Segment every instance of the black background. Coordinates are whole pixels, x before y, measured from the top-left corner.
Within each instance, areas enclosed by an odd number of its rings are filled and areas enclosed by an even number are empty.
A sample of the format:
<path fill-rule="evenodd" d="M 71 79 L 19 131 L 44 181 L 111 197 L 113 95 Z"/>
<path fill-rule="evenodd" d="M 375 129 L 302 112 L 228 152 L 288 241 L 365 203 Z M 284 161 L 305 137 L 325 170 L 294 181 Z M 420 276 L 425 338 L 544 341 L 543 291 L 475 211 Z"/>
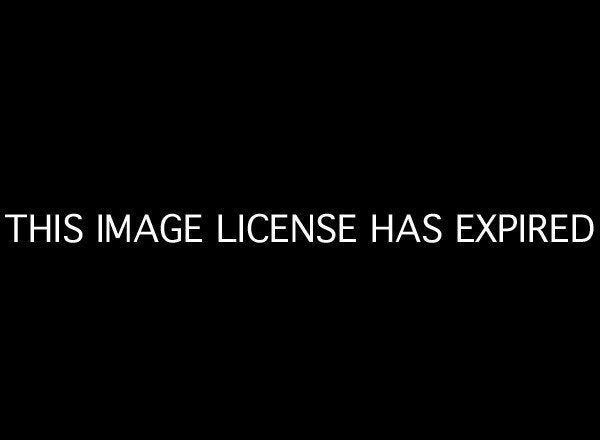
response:
<path fill-rule="evenodd" d="M 597 335 L 594 275 L 597 241 L 586 245 L 518 246 L 461 246 L 455 243 L 453 219 L 457 213 L 585 213 L 597 219 L 593 154 L 597 94 L 591 30 L 580 17 L 549 20 L 539 15 L 451 11 L 310 14 L 237 10 L 218 15 L 211 11 L 153 15 L 120 13 L 100 20 L 99 12 L 63 22 L 29 12 L 7 34 L 3 63 L 3 109 L 2 212 L 42 213 L 151 212 L 201 213 L 209 218 L 219 212 L 355 212 L 361 214 L 361 244 L 318 247 L 271 246 L 259 248 L 178 247 L 14 246 L 3 240 L 3 324 L 11 413 L 22 416 L 37 408 L 53 426 L 82 420 L 88 426 L 108 427 L 114 421 L 133 420 L 135 426 L 174 430 L 187 421 L 203 426 L 207 419 L 226 429 L 273 428 L 281 422 L 288 433 L 328 420 L 331 430 L 401 428 L 407 419 L 427 430 L 473 428 L 481 421 L 488 430 L 511 429 L 515 422 L 532 421 L 531 427 L 573 428 L 573 413 L 582 421 L 588 412 L 585 398 L 593 392 L 593 342 Z M 365 221 L 373 213 L 440 213 L 447 222 L 444 241 L 438 246 L 371 247 Z"/>

